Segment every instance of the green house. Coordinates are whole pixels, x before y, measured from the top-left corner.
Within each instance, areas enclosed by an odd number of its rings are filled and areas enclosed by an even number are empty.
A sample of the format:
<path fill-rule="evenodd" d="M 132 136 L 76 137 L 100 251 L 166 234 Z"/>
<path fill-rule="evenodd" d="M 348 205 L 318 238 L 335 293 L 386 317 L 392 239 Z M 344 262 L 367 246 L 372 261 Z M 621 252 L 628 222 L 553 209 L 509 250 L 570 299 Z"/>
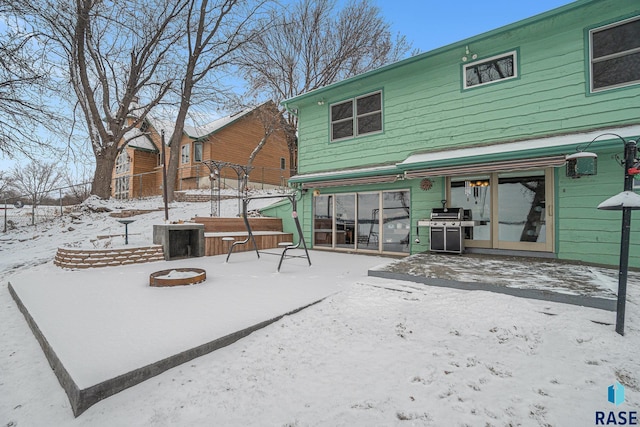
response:
<path fill-rule="evenodd" d="M 623 166 L 625 142 L 640 137 L 640 3 L 636 0 L 581 0 L 536 16 L 286 100 L 283 105 L 299 119 L 299 169 L 288 183 L 303 192 L 298 208 L 307 244 L 315 249 L 369 253 L 412 254 L 429 250 L 433 227 L 422 227 L 436 209 L 459 210 L 470 225 L 461 228 L 464 251 L 548 257 L 614 266 L 619 262 L 621 211 L 597 210 L 598 204 L 623 190 L 625 171 Z M 640 268 L 640 212 L 632 216 L 630 266 Z M 567 162 L 566 156 L 584 151 L 597 154 L 597 167 Z"/>

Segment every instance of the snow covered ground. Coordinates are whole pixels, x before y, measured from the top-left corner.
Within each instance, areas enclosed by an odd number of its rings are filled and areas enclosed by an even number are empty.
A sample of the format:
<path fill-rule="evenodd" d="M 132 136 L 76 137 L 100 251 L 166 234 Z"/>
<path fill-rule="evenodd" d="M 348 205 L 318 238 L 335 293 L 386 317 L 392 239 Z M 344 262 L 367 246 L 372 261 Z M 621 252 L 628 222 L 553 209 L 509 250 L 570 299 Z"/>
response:
<path fill-rule="evenodd" d="M 40 272 L 51 287 L 53 304 L 60 278 L 74 272 L 56 273 L 51 263 L 58 245 L 123 245 L 123 226 L 107 214 L 82 210 L 54 222 L 12 231 L 0 237 L 0 426 L 146 426 L 150 425 L 301 426 L 443 425 L 462 426 L 594 426 L 596 411 L 640 411 L 640 283 L 629 282 L 625 337 L 613 332 L 614 312 L 512 297 L 483 291 L 464 291 L 368 277 L 354 256 L 312 252 L 312 274 L 326 281 L 327 288 L 338 290 L 322 302 L 264 328 L 230 346 L 191 361 L 104 400 L 74 419 L 66 396 L 7 289 L 7 282 Z M 136 216 L 129 228 L 131 245 L 151 243 L 152 223 L 163 223 L 163 210 Z M 175 203 L 170 209 L 170 221 L 209 215 L 210 204 Z M 273 287 L 296 267 L 285 262 L 282 274 L 255 272 L 265 288 Z M 162 205 L 157 198 L 140 202 L 101 202 L 105 207 L 156 209 Z M 625 388 L 625 402 L 619 406 L 607 402 L 607 388 L 618 380 Z M 348 264 L 355 268 L 349 280 L 336 280 L 336 270 Z M 223 203 L 223 215 L 232 216 L 238 211 L 236 201 Z M 371 266 L 385 259 L 371 258 Z M 228 268 L 243 258 L 232 258 Z M 246 275 L 253 274 L 248 263 Z"/>

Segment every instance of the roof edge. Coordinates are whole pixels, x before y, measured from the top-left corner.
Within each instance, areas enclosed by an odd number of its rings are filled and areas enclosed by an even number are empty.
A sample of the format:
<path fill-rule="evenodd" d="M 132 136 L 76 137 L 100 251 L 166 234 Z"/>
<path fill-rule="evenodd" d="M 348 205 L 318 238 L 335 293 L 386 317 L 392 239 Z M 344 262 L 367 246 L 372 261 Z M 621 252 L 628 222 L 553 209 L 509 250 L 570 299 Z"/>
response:
<path fill-rule="evenodd" d="M 426 52 L 392 63 L 358 75 L 310 91 L 284 100 L 280 104 L 288 108 L 294 103 L 302 101 L 309 97 L 316 96 L 325 92 L 342 86 L 363 78 L 369 77 L 397 68 L 458 48 L 463 47 L 473 41 L 479 41 L 512 30 L 516 28 L 534 23 L 552 16 L 558 15 L 580 7 L 586 6 L 599 0 L 577 0 L 573 2 L 538 14 L 497 28 Z"/>

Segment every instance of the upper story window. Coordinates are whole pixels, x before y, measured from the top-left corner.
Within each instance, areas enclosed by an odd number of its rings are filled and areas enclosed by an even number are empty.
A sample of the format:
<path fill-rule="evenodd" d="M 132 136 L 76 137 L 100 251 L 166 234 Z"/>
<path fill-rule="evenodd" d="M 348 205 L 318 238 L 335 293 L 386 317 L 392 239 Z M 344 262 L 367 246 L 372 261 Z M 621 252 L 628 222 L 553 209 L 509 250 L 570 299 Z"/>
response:
<path fill-rule="evenodd" d="M 331 117 L 331 140 L 335 141 L 378 132 L 382 132 L 382 91 L 369 94 L 331 105 L 330 111 Z"/>
<path fill-rule="evenodd" d="M 590 56 L 590 80 L 592 92 L 640 83 L 640 15 L 633 18 L 595 29 L 589 30 Z"/>
<path fill-rule="evenodd" d="M 116 174 L 123 174 L 129 172 L 130 168 L 129 156 L 126 150 L 124 150 L 117 156 L 116 160 L 115 171 L 116 169 Z"/>
<path fill-rule="evenodd" d="M 190 163 L 190 144 L 186 144 L 181 147 L 181 163 L 184 164 Z"/>
<path fill-rule="evenodd" d="M 194 161 L 197 162 L 202 162 L 203 158 L 203 143 L 201 142 L 195 142 L 194 145 Z"/>
<path fill-rule="evenodd" d="M 508 53 L 485 59 L 464 65 L 463 69 L 464 75 L 464 89 L 470 88 L 495 82 L 510 79 L 517 77 L 517 55 L 516 50 Z"/>

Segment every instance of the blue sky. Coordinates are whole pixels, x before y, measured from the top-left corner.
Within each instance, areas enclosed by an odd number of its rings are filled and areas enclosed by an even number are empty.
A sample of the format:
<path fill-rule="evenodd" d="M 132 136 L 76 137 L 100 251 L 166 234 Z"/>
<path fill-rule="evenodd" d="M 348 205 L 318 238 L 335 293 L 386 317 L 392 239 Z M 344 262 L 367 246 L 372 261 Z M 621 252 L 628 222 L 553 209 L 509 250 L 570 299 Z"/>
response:
<path fill-rule="evenodd" d="M 392 26 L 394 32 L 399 32 L 407 36 L 408 41 L 413 42 L 413 47 L 425 52 L 516 22 L 556 8 L 573 2 L 568 0 L 455 0 L 442 1 L 430 0 L 374 0 L 375 4 L 381 9 L 382 14 Z"/>

